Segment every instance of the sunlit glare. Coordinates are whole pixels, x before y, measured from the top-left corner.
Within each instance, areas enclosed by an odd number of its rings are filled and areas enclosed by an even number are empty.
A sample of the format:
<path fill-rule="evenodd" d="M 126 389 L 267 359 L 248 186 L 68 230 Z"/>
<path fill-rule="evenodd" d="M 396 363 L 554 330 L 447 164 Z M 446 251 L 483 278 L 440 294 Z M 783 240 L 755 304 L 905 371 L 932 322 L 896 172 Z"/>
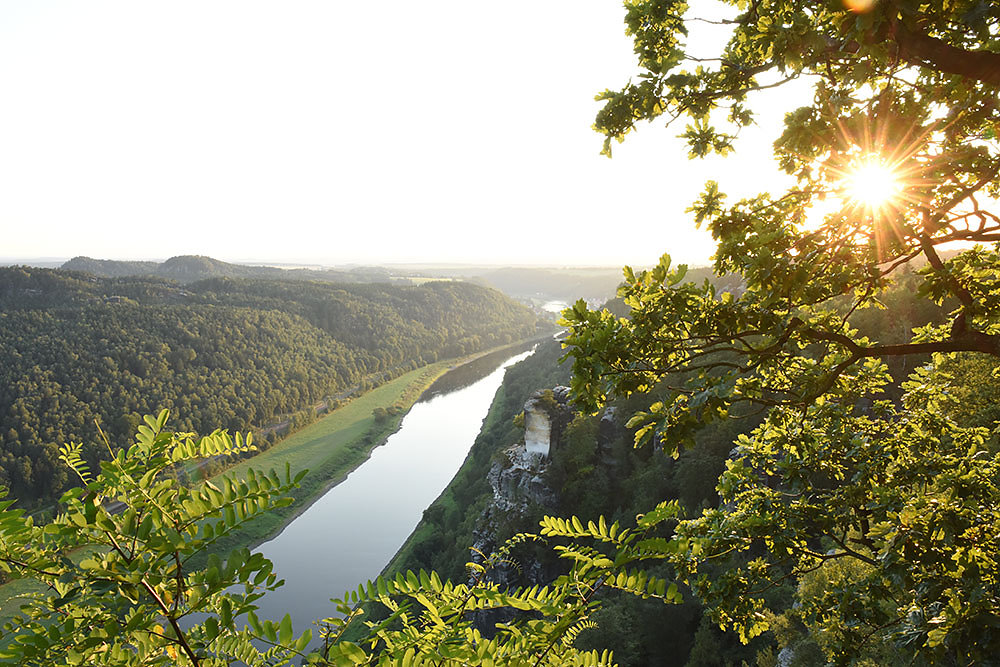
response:
<path fill-rule="evenodd" d="M 876 0 L 843 0 L 843 3 L 846 8 L 851 11 L 858 14 L 870 12 L 874 7 L 876 3 Z"/>
<path fill-rule="evenodd" d="M 900 175 L 895 169 L 883 162 L 876 159 L 872 159 L 860 163 L 847 173 L 843 182 L 844 192 L 848 201 L 856 205 L 865 207 L 872 210 L 885 208 L 898 199 L 903 189 Z"/>

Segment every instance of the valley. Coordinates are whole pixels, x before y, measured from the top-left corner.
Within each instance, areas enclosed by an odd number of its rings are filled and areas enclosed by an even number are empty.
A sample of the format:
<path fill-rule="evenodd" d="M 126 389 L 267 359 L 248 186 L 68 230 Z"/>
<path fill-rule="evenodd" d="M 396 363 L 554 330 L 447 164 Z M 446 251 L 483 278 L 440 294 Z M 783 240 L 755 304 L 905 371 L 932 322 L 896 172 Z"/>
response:
<path fill-rule="evenodd" d="M 287 420 L 294 431 L 316 419 L 316 405 L 335 406 L 413 370 L 537 336 L 554 326 L 494 290 L 460 282 L 432 282 L 420 286 L 340 285 L 316 282 L 215 278 L 185 285 L 158 278 L 98 278 L 87 274 L 27 268 L 0 268 L 0 359 L 0 479 L 23 506 L 38 509 L 50 504 L 72 480 L 57 462 L 59 445 L 68 442 L 83 442 L 83 455 L 93 470 L 107 455 L 109 443 L 127 443 L 144 415 L 170 408 L 173 428 L 204 433 L 220 427 L 232 432 L 265 429 L 257 444 L 264 450 L 279 439 L 268 427 Z"/>

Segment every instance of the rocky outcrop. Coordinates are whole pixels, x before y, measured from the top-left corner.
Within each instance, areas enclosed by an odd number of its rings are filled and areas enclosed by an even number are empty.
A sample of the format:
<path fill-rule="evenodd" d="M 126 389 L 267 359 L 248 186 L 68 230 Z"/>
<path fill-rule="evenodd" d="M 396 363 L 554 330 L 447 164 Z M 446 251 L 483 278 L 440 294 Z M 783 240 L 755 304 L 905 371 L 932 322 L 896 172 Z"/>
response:
<path fill-rule="evenodd" d="M 533 397 L 524 405 L 525 425 L 524 447 L 528 454 L 536 454 L 546 458 L 549 454 L 551 438 L 551 419 L 547 410 L 543 409 L 540 401 Z"/>
<path fill-rule="evenodd" d="M 558 444 L 559 436 L 571 414 L 569 407 L 569 387 L 558 386 L 550 390 L 539 390 L 529 398 L 524 405 L 525 431 L 523 446 L 528 453 L 548 457 L 552 448 Z"/>
<path fill-rule="evenodd" d="M 503 460 L 494 463 L 486 476 L 493 490 L 493 505 L 501 511 L 523 513 L 532 504 L 548 508 L 556 506 L 556 498 L 554 492 L 547 486 L 543 476 L 546 468 L 544 457 L 535 452 L 526 451 L 524 444 L 518 444 L 502 452 Z"/>
<path fill-rule="evenodd" d="M 556 493 L 547 485 L 545 475 L 550 454 L 558 445 L 562 432 L 572 415 L 569 405 L 569 388 L 556 387 L 550 390 L 541 390 L 532 395 L 524 404 L 525 432 L 524 440 L 505 450 L 492 465 L 487 475 L 493 494 L 492 502 L 484 509 L 477 522 L 472 549 L 472 559 L 479 562 L 498 548 L 504 528 L 526 514 L 530 508 L 554 509 L 558 503 Z M 490 580 L 509 586 L 526 582 L 543 583 L 546 579 L 540 564 L 534 563 L 525 568 L 511 563 L 504 563 L 494 568 L 489 574 Z"/>
<path fill-rule="evenodd" d="M 569 405 L 569 389 L 561 386 L 550 390 L 541 390 L 532 395 L 524 404 L 525 434 L 523 441 L 505 450 L 489 471 L 487 477 L 493 490 L 493 506 L 504 512 L 523 512 L 532 504 L 548 508 L 555 506 L 556 498 L 554 492 L 545 483 L 544 475 L 550 453 L 558 444 L 560 435 L 571 415 Z"/>

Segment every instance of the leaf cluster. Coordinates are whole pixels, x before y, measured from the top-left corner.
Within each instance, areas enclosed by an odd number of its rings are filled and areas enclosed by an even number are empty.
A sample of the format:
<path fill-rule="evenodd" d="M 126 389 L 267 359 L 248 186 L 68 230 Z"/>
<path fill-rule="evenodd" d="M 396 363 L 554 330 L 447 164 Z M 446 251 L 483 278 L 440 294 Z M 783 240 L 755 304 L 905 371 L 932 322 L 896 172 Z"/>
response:
<path fill-rule="evenodd" d="M 22 614 L 4 627 L 0 656 L 7 664 L 224 665 L 237 658 L 249 665 L 284 664 L 309 641 L 308 636 L 294 640 L 282 626 L 277 650 L 259 650 L 250 641 L 261 637 L 238 626 L 237 618 L 253 610 L 256 599 L 280 584 L 268 560 L 241 548 L 222 559 L 211 550 L 216 540 L 258 515 L 288 503 L 287 494 L 303 475 L 252 474 L 245 480 L 225 479 L 220 486 L 209 482 L 190 488 L 179 483 L 173 466 L 208 456 L 235 454 L 252 448 L 251 440 L 218 431 L 203 437 L 166 431 L 167 410 L 154 417 L 146 416 L 133 445 L 110 455 L 95 476 L 88 471 L 77 444 L 64 447 L 62 457 L 86 485 L 69 490 L 61 500 L 61 511 L 53 522 L 39 526 L 5 499 L 0 517 L 0 568 L 10 576 L 33 578 L 45 586 L 44 592 L 30 595 L 22 606 Z M 206 553 L 207 565 L 194 569 L 192 561 Z"/>

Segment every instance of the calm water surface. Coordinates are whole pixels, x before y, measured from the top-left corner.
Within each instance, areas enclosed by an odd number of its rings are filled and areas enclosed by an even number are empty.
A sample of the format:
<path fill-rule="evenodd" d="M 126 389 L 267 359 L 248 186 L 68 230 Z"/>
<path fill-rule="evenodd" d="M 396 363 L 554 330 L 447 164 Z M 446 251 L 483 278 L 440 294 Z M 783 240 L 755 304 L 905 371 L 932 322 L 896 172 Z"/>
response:
<path fill-rule="evenodd" d="M 259 601 L 259 617 L 278 620 L 290 612 L 296 633 L 306 630 L 315 620 L 334 615 L 335 609 L 328 601 L 375 577 L 382 571 L 418 523 L 424 509 L 439 495 L 458 470 L 481 427 L 506 368 L 532 354 L 530 350 L 507 358 L 501 357 L 477 379 L 465 377 L 469 371 L 449 373 L 451 385 L 459 384 L 459 389 L 450 389 L 447 382 L 436 386 L 404 416 L 400 430 L 390 436 L 386 444 L 373 450 L 371 458 L 297 517 L 275 538 L 257 549 L 273 561 L 276 573 L 286 584 Z"/>

